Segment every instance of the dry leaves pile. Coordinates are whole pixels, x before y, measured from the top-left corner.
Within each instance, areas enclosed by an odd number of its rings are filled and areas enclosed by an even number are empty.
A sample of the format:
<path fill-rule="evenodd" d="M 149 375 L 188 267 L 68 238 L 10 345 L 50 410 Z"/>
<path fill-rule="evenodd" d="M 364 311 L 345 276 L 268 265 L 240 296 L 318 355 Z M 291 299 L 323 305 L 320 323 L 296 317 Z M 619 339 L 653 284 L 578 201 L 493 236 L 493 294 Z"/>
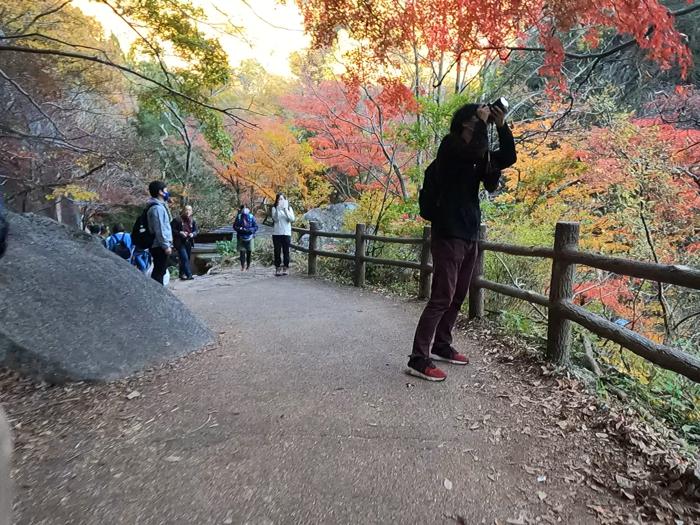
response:
<path fill-rule="evenodd" d="M 510 384 L 507 399 L 516 407 L 540 407 L 545 424 L 536 429 L 534 424 L 520 429 L 521 433 L 531 436 L 552 442 L 566 441 L 580 451 L 580 456 L 563 466 L 571 473 L 563 478 L 568 484 L 584 484 L 597 493 L 611 493 L 618 496 L 613 504 L 602 505 L 590 503 L 588 507 L 602 523 L 667 523 L 678 525 L 700 522 L 700 468 L 683 440 L 649 414 L 615 398 L 604 400 L 599 398 L 568 372 L 556 371 L 542 361 L 540 352 L 520 339 L 505 336 L 486 322 L 462 324 L 469 336 L 481 344 L 488 356 L 485 361 L 499 380 L 499 366 L 511 369 L 507 376 L 521 378 L 514 384 Z M 516 517 L 524 523 L 552 522 L 550 515 L 536 518 Z M 526 471 L 544 482 L 543 469 L 524 466 Z M 543 500 L 547 495 L 543 492 L 538 497 Z"/>

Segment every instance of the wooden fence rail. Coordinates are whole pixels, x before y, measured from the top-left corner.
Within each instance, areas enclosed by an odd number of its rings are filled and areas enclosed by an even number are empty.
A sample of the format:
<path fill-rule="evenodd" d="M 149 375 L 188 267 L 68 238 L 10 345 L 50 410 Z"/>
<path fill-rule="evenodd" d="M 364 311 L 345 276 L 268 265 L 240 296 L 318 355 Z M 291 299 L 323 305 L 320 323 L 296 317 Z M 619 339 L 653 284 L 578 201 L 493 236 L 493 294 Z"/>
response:
<path fill-rule="evenodd" d="M 367 234 L 365 224 L 357 224 L 355 233 L 337 233 L 321 231 L 317 222 L 310 222 L 309 229 L 294 227 L 293 231 L 300 236 L 309 235 L 308 248 L 295 243 L 291 243 L 291 248 L 308 254 L 308 265 L 307 274 L 313 276 L 317 274 L 317 258 L 320 256 L 355 261 L 353 276 L 354 285 L 360 287 L 365 285 L 367 263 L 373 264 L 392 266 L 416 270 L 420 271 L 418 298 L 428 298 L 430 291 L 432 270 L 430 246 L 430 227 L 425 227 L 422 238 L 407 238 L 387 237 Z M 409 245 L 421 245 L 420 261 L 411 261 L 375 258 L 367 255 L 367 241 L 386 242 Z M 355 248 L 353 254 L 318 250 L 318 239 L 322 238 L 355 239 Z"/>
<path fill-rule="evenodd" d="M 578 250 L 579 227 L 578 223 L 560 222 L 556 227 L 553 247 L 530 247 L 511 245 L 488 241 L 486 228 L 483 224 L 480 232 L 479 251 L 469 295 L 469 318 L 483 317 L 485 289 L 549 308 L 548 309 L 547 359 L 561 365 L 568 365 L 570 357 L 572 323 L 577 323 L 599 336 L 613 341 L 659 366 L 683 375 L 696 382 L 700 382 L 700 359 L 694 355 L 650 340 L 627 328 L 616 324 L 572 303 L 577 264 L 587 266 L 622 275 L 700 290 L 700 270 L 686 266 L 657 264 L 582 252 Z M 367 234 L 364 225 L 358 224 L 355 233 L 336 233 L 320 231 L 318 223 L 311 222 L 309 229 L 292 228 L 298 235 L 309 235 L 308 248 L 293 243 L 291 248 L 308 254 L 308 275 L 317 275 L 317 257 L 328 257 L 354 261 L 354 286 L 365 286 L 366 264 L 390 265 L 420 271 L 418 298 L 427 298 L 430 294 L 432 267 L 430 247 L 430 227 L 425 227 L 421 238 L 406 238 L 386 237 Z M 484 278 L 484 254 L 487 250 L 512 255 L 553 259 L 548 296 L 514 286 L 493 282 Z M 410 245 L 420 245 L 420 261 L 393 260 L 370 257 L 366 254 L 368 241 L 387 242 Z M 318 250 L 319 237 L 355 240 L 355 250 L 352 254 Z"/>

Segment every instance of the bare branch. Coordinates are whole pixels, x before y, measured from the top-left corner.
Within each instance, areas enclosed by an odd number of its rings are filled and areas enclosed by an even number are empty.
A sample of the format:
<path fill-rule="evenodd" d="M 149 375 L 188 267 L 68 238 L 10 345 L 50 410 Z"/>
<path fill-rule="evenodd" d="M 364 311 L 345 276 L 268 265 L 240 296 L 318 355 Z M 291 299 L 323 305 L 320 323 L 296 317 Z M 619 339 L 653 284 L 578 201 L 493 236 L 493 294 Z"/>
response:
<path fill-rule="evenodd" d="M 246 125 L 255 128 L 254 124 L 233 113 L 233 111 L 242 110 L 242 108 L 220 108 L 194 98 L 188 95 L 170 87 L 159 81 L 151 78 L 135 70 L 112 61 L 108 59 L 73 52 L 57 50 L 28 48 L 19 46 L 0 45 L 0 52 L 4 51 L 62 57 L 98 63 L 107 66 L 111 67 L 139 78 L 149 83 L 159 87 L 171 95 L 185 100 L 206 109 L 220 113 L 225 115 L 238 124 Z"/>

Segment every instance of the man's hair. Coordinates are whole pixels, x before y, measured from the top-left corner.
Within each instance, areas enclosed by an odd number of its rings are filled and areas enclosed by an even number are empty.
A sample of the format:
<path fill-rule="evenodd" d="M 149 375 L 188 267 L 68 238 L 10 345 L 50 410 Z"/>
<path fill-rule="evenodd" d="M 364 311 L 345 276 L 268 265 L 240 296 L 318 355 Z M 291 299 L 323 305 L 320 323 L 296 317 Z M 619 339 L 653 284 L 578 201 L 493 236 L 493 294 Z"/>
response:
<path fill-rule="evenodd" d="M 117 223 L 112 226 L 112 232 L 113 234 L 120 233 L 124 232 L 124 228 L 123 224 L 119 223 Z"/>
<path fill-rule="evenodd" d="M 88 227 L 89 230 L 91 234 L 95 235 L 99 235 L 101 231 L 101 226 L 98 224 L 90 224 Z"/>
<path fill-rule="evenodd" d="M 463 128 L 463 124 L 471 119 L 475 114 L 480 105 L 476 104 L 465 104 L 455 112 L 452 118 L 450 126 L 450 133 L 456 135 L 460 135 Z"/>
<path fill-rule="evenodd" d="M 159 180 L 155 180 L 150 183 L 148 187 L 150 196 L 156 199 L 159 195 L 159 192 L 165 189 L 167 186 L 163 181 Z"/>

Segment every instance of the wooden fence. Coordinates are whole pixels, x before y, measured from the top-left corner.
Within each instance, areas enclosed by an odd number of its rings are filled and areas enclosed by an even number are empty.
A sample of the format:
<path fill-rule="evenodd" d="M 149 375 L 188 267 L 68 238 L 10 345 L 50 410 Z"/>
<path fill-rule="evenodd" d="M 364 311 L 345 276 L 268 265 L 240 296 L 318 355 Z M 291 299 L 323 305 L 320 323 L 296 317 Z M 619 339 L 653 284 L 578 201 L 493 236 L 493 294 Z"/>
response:
<path fill-rule="evenodd" d="M 487 241 L 486 228 L 483 224 L 480 232 L 479 253 L 469 294 L 469 318 L 483 317 L 485 291 L 489 290 L 548 308 L 547 358 L 553 362 L 562 365 L 568 364 L 570 357 L 572 322 L 579 324 L 599 336 L 613 341 L 657 365 L 685 376 L 700 383 L 700 358 L 682 351 L 653 341 L 633 331 L 599 316 L 572 302 L 577 264 L 632 277 L 700 290 L 700 270 L 685 266 L 648 263 L 578 251 L 579 223 L 559 222 L 556 227 L 553 247 L 527 247 Z M 318 257 L 329 257 L 354 261 L 354 286 L 365 286 L 366 263 L 392 266 L 420 270 L 418 298 L 429 298 L 432 272 L 430 249 L 430 227 L 424 227 L 422 238 L 407 238 L 385 237 L 367 234 L 364 225 L 358 223 L 355 233 L 336 233 L 320 231 L 317 223 L 311 221 L 309 229 L 294 228 L 295 233 L 309 235 L 308 248 L 293 243 L 291 248 L 308 254 L 308 275 L 316 275 Z M 484 251 L 498 252 L 518 256 L 546 258 L 553 261 L 548 296 L 524 289 L 487 280 L 484 276 Z M 367 241 L 375 241 L 405 244 L 421 245 L 420 261 L 405 261 L 368 257 L 366 253 Z M 353 254 L 318 250 L 318 238 L 355 239 L 355 250 Z"/>

